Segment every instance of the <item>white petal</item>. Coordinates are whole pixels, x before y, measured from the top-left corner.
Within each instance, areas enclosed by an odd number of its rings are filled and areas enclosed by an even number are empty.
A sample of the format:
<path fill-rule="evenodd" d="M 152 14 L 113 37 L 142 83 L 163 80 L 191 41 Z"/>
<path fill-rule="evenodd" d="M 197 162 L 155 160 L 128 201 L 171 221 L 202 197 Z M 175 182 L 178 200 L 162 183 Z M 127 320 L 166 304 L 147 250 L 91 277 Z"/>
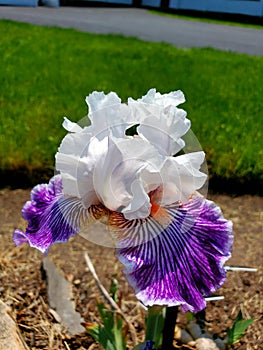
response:
<path fill-rule="evenodd" d="M 137 179 L 132 182 L 131 187 L 131 192 L 133 197 L 129 205 L 124 209 L 122 211 L 123 214 L 126 219 L 131 220 L 141 218 L 146 218 L 149 216 L 151 207 L 149 196 L 147 194 L 144 189 L 143 184 L 140 179 Z"/>
<path fill-rule="evenodd" d="M 130 196 L 126 189 L 124 183 L 126 177 L 123 177 L 131 174 L 123 174 L 120 170 L 125 164 L 123 161 L 123 157 L 121 152 L 111 138 L 107 138 L 108 146 L 107 150 L 98 161 L 94 169 L 94 174 L 93 178 L 95 191 L 103 204 L 109 209 L 115 211 L 119 209 L 120 207 L 128 205 L 130 200 Z"/>
<path fill-rule="evenodd" d="M 59 152 L 67 154 L 73 154 L 77 156 L 82 156 L 85 152 L 87 149 L 89 144 L 92 137 L 92 127 L 86 127 L 83 129 L 79 127 L 79 131 L 72 133 L 67 134 L 63 139 L 58 150 Z M 75 125 L 78 126 L 78 124 Z"/>
<path fill-rule="evenodd" d="M 145 96 L 137 100 L 149 104 L 157 104 L 164 107 L 165 108 L 169 106 L 177 106 L 180 104 L 185 102 L 185 98 L 183 92 L 179 90 L 170 92 L 171 93 L 165 94 L 161 94 L 158 92 L 156 92 L 156 89 L 150 89 Z"/>
<path fill-rule="evenodd" d="M 86 103 L 88 104 L 89 108 L 89 114 L 92 114 L 97 111 L 100 110 L 106 109 L 110 107 L 115 105 L 119 105 L 121 102 L 121 100 L 115 92 L 111 92 L 108 94 L 106 96 L 104 92 L 102 92 L 94 91 L 94 92 L 87 96 L 86 99 Z"/>
<path fill-rule="evenodd" d="M 70 132 L 79 132 L 83 129 L 76 123 L 72 122 L 68 119 L 65 116 L 64 120 L 63 124 L 62 124 L 65 129 Z"/>
<path fill-rule="evenodd" d="M 204 184 L 207 178 L 206 174 L 199 171 L 200 167 L 204 160 L 204 152 L 195 152 L 176 157 L 168 157 L 161 171 L 162 185 L 160 190 L 153 194 L 152 200 L 156 203 L 160 205 L 169 205 L 178 202 L 185 203 L 189 200 L 189 196 L 193 194 L 197 190 L 201 188 Z"/>
<path fill-rule="evenodd" d="M 149 117 L 144 120 L 141 125 L 137 128 L 138 134 L 144 137 L 159 150 L 162 154 L 170 156 L 175 154 L 181 150 L 184 146 L 184 141 L 180 138 L 190 129 L 190 121 L 186 117 L 186 112 L 175 107 L 170 113 L 162 114 L 158 117 Z"/>
<path fill-rule="evenodd" d="M 125 213 L 125 218 L 143 218 L 149 215 L 150 208 L 148 195 L 146 191 L 148 187 L 141 176 L 142 170 L 147 169 L 153 172 L 159 172 L 165 159 L 156 151 L 156 149 L 147 142 L 139 137 L 134 138 L 120 139 L 109 138 L 109 145 L 107 154 L 97 163 L 94 173 L 94 187 L 104 205 L 108 208 L 114 211 L 119 211 Z"/>
<path fill-rule="evenodd" d="M 115 137 L 126 137 L 125 132 L 129 127 L 136 123 L 136 122 L 133 118 L 131 109 L 125 104 L 122 104 L 120 99 L 117 94 L 112 92 L 106 95 L 102 92 L 94 92 L 86 98 L 86 102 L 88 103 L 89 107 L 89 117 L 92 123 L 93 131 L 93 135 L 100 140 L 112 134 Z"/>
<path fill-rule="evenodd" d="M 161 95 L 160 93 L 156 93 L 155 98 L 157 103 L 163 105 L 164 107 L 165 108 L 171 106 L 177 106 L 185 102 L 185 98 L 183 92 L 179 90 L 171 92 L 170 93 Z"/>
<path fill-rule="evenodd" d="M 162 154 L 170 156 L 175 154 L 184 147 L 184 142 L 181 138 L 190 129 L 190 122 L 186 117 L 186 112 L 182 109 L 177 108 L 178 104 L 185 102 L 184 94 L 180 91 L 175 91 L 168 94 L 161 95 L 160 93 L 157 93 L 155 89 L 150 89 L 147 94 L 140 99 L 134 100 L 131 98 L 128 99 L 128 104 L 132 111 L 133 118 L 139 125 L 137 129 L 138 133 L 152 143 Z"/>
<path fill-rule="evenodd" d="M 100 156 L 100 154 L 104 152 L 104 143 L 92 138 L 91 127 L 88 127 L 78 132 L 66 135 L 62 142 L 56 155 L 56 168 L 61 174 L 63 185 L 63 192 L 65 195 L 74 196 L 82 199 L 83 205 L 87 208 L 93 204 L 98 204 L 98 199 L 93 184 L 93 169 Z"/>
<path fill-rule="evenodd" d="M 62 178 L 63 188 L 63 193 L 66 195 L 81 198 L 84 207 L 88 208 L 94 204 L 98 204 L 98 199 L 95 191 L 93 185 L 93 172 L 88 170 L 88 166 L 90 166 L 89 160 L 86 158 L 79 158 L 75 156 L 57 153 L 56 158 L 56 167 L 60 172 Z"/>

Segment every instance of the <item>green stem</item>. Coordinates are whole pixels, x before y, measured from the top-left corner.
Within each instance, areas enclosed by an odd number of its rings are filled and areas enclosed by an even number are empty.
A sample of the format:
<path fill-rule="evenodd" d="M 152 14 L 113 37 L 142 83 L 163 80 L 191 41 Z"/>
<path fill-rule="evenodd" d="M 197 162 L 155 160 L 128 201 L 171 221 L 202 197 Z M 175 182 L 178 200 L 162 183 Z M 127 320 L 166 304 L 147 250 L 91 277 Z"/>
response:
<path fill-rule="evenodd" d="M 174 331 L 176 323 L 178 312 L 178 306 L 173 306 L 175 307 L 167 307 L 166 312 L 166 316 L 164 322 L 163 335 L 162 350 L 170 350 L 174 349 L 173 345 L 174 335 Z"/>

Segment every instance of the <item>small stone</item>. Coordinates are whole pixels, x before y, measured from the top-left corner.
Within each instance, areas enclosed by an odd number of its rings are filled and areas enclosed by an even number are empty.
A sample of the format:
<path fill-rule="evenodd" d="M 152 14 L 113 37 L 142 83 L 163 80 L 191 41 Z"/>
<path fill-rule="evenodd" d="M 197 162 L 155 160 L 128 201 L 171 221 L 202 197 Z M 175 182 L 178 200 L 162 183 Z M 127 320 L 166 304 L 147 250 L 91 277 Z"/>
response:
<path fill-rule="evenodd" d="M 226 341 L 225 343 L 222 339 L 218 338 L 214 340 L 217 346 L 220 350 L 225 350 L 226 348 Z"/>
<path fill-rule="evenodd" d="M 192 321 L 191 320 L 187 326 L 187 329 L 188 331 L 194 339 L 196 339 L 202 336 L 202 331 L 199 325 L 196 323 Z"/>
<path fill-rule="evenodd" d="M 217 346 L 215 342 L 211 339 L 207 338 L 200 338 L 196 340 L 196 349 L 199 350 L 220 350 Z"/>
<path fill-rule="evenodd" d="M 186 330 L 181 328 L 178 326 L 176 326 L 174 332 L 174 338 L 175 340 L 179 340 L 184 344 L 190 345 L 194 345 L 194 341 L 192 337 Z"/>
<path fill-rule="evenodd" d="M 204 333 L 200 335 L 199 338 L 204 338 L 213 339 L 212 335 L 207 333 Z"/>
<path fill-rule="evenodd" d="M 62 325 L 67 328 L 69 334 L 78 334 L 84 332 L 85 328 L 81 324 L 83 320 L 80 315 L 75 309 L 74 299 L 73 297 L 71 285 L 62 275 L 58 269 L 52 261 L 48 258 L 44 258 L 43 263 L 43 267 L 46 273 L 47 278 L 48 292 L 48 300 L 52 315 L 57 321 L 61 320 Z"/>

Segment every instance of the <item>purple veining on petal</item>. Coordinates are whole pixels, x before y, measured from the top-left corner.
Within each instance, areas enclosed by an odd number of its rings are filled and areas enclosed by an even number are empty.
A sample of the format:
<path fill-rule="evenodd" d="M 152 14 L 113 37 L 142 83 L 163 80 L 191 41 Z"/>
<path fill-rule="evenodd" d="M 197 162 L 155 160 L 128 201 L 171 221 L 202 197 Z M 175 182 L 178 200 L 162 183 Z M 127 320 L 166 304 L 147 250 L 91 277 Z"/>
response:
<path fill-rule="evenodd" d="M 60 175 L 56 175 L 50 180 L 49 184 L 43 184 L 35 186 L 31 192 L 31 200 L 26 203 L 23 208 L 22 213 L 23 218 L 28 221 L 28 226 L 25 232 L 17 229 L 12 236 L 16 246 L 26 243 L 40 250 L 41 252 L 46 253 L 51 245 L 57 242 L 65 242 L 79 231 L 81 223 L 87 218 L 87 212 L 83 207 L 80 200 L 76 198 L 68 198 L 63 196 L 62 189 L 62 181 Z"/>
<path fill-rule="evenodd" d="M 181 305 L 183 311 L 197 312 L 204 308 L 206 304 L 204 297 L 209 295 L 222 286 L 225 280 L 226 273 L 223 267 L 225 261 L 230 258 L 233 240 L 232 231 L 232 223 L 224 218 L 219 208 L 213 202 L 206 200 L 202 197 L 196 196 L 186 204 L 179 207 L 166 207 L 173 220 L 165 229 L 156 223 L 152 226 L 160 230 L 160 234 L 152 234 L 153 238 L 139 245 L 127 247 L 118 249 L 119 260 L 124 264 L 126 277 L 134 289 L 137 297 L 146 305 L 150 306 L 155 304 L 172 306 Z"/>
<path fill-rule="evenodd" d="M 22 217 L 27 220 L 29 225 L 28 230 L 33 233 L 33 232 L 37 231 L 39 222 L 38 218 L 40 217 L 47 206 L 51 204 L 54 200 L 62 195 L 62 182 L 61 177 L 57 175 L 52 178 L 49 182 L 49 184 L 41 184 L 34 187 L 31 192 L 31 201 L 26 202 L 22 210 Z"/>

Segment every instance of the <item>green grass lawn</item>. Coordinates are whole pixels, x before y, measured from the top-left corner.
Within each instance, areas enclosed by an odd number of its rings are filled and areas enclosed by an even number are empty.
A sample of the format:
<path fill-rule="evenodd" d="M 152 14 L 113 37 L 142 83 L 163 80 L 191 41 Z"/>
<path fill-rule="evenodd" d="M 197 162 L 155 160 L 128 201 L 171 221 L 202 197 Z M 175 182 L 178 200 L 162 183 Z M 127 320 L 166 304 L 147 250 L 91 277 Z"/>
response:
<path fill-rule="evenodd" d="M 52 169 L 54 164 L 54 155 L 65 132 L 61 126 L 64 115 L 76 122 L 88 113 L 84 97 L 94 90 L 107 92 L 115 91 L 125 100 L 130 96 L 137 98 L 146 93 L 150 87 L 155 87 L 162 93 L 180 89 L 185 93 L 187 101 L 183 106 L 192 122 L 192 129 L 206 152 L 210 170 L 210 175 L 239 180 L 248 179 L 262 179 L 263 170 L 262 161 L 263 79 L 263 57 L 255 57 L 209 49 L 178 49 L 167 44 L 144 42 L 136 39 L 110 35 L 93 35 L 73 30 L 37 26 L 7 21 L 0 21 L 0 32 L 5 33 L 0 39 L 0 170 L 9 170 L 23 168 L 31 171 L 39 169 L 45 170 Z"/>

